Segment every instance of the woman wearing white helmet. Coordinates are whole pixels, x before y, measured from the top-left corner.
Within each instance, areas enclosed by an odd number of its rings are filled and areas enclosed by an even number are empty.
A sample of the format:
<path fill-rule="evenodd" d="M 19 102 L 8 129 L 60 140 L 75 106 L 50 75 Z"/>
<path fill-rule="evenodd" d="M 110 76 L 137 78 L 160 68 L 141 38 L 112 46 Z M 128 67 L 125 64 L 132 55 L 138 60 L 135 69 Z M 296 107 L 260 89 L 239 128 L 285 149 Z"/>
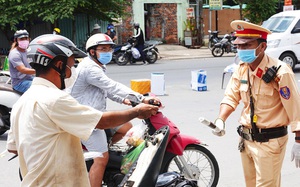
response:
<path fill-rule="evenodd" d="M 105 73 L 107 64 L 111 61 L 114 43 L 108 35 L 100 33 L 94 35 L 89 38 L 86 44 L 86 48 L 88 56 L 81 61 L 78 66 L 77 69 L 78 76 L 71 90 L 71 95 L 78 100 L 80 104 L 88 105 L 98 110 L 102 111 L 106 111 L 106 99 L 108 98 L 118 103 L 130 105 L 130 101 L 124 98 L 129 94 L 135 94 L 147 104 L 150 98 L 144 99 L 143 95 L 135 92 L 126 86 L 109 78 Z M 95 129 L 90 137 L 87 141 L 81 141 L 89 151 L 98 152 L 98 157 L 94 158 L 94 162 L 90 169 L 89 176 L 90 178 L 91 186 L 101 186 L 103 176 L 108 159 L 108 149 L 106 136 L 104 130 Z M 111 141 L 113 143 L 114 143 L 120 140 L 132 126 L 130 122 L 128 122 L 116 129 L 114 129 L 115 133 Z"/>

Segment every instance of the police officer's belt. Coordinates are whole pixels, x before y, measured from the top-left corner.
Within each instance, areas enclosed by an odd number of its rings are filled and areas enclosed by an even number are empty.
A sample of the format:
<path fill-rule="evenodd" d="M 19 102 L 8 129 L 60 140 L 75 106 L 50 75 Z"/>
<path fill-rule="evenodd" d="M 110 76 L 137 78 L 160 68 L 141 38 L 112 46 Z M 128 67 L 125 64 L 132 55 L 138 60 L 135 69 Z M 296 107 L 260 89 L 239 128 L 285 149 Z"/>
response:
<path fill-rule="evenodd" d="M 258 129 L 258 132 L 256 133 L 253 132 L 252 129 L 247 128 L 241 125 L 241 126 L 238 127 L 237 131 L 238 133 L 243 139 L 251 141 L 264 142 L 268 142 L 270 138 L 271 139 L 282 137 L 288 134 L 287 127 L 288 126 L 284 126 L 275 128 L 262 129 Z"/>

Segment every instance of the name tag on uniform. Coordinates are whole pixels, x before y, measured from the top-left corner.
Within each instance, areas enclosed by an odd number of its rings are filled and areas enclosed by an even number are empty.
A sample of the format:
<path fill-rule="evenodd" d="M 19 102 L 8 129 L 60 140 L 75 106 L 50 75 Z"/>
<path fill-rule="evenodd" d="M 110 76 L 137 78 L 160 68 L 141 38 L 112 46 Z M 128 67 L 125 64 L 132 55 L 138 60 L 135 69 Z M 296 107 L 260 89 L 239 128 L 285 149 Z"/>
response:
<path fill-rule="evenodd" d="M 240 83 L 243 84 L 247 84 L 247 80 L 240 80 Z"/>

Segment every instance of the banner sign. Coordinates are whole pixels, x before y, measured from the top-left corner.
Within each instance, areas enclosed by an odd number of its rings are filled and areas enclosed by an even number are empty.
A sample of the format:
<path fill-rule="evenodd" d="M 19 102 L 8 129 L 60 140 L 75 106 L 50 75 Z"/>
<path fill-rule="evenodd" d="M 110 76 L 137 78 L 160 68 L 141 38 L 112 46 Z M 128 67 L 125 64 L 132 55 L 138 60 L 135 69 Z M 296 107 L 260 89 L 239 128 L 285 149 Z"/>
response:
<path fill-rule="evenodd" d="M 186 10 L 187 18 L 194 18 L 195 17 L 194 14 L 194 8 L 187 8 Z"/>
<path fill-rule="evenodd" d="M 223 1 L 221 0 L 210 0 L 209 3 L 209 9 L 212 10 L 222 10 Z"/>

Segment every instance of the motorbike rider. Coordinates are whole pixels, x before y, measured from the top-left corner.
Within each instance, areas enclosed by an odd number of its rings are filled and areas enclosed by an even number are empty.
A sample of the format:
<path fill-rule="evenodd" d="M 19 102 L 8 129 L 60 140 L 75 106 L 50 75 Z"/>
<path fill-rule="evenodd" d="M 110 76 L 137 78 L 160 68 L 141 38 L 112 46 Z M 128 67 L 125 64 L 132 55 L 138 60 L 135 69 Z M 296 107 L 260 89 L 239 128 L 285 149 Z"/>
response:
<path fill-rule="evenodd" d="M 110 35 L 110 37 L 114 43 L 117 39 L 117 36 L 114 30 L 114 26 L 110 24 L 110 25 L 107 26 L 107 32 L 104 34 L 107 34 L 109 37 Z"/>
<path fill-rule="evenodd" d="M 136 29 L 136 35 L 133 36 L 133 38 L 135 38 L 137 43 L 135 47 L 137 48 L 140 53 L 141 57 L 142 60 L 144 65 L 147 65 L 148 63 L 145 59 L 145 55 L 143 51 L 144 47 L 144 42 L 145 44 L 144 38 L 144 34 L 141 28 L 140 29 L 140 24 L 136 22 L 134 24 L 134 29 Z"/>
<path fill-rule="evenodd" d="M 10 52 L 8 56 L 9 62 L 9 67 L 12 84 L 13 89 L 19 92 L 19 93 L 23 93 L 29 88 L 31 84 L 33 79 L 33 75 L 35 74 L 35 70 L 31 68 L 27 60 L 27 50 L 29 43 L 29 33 L 25 30 L 19 30 L 15 32 L 14 37 L 14 41 L 11 48 Z"/>
<path fill-rule="evenodd" d="M 88 139 L 92 131 L 96 128 L 102 129 L 115 127 L 136 117 L 141 118 L 146 118 L 157 113 L 158 107 L 150 105 L 142 104 L 124 111 L 104 112 L 99 111 L 88 106 L 79 104 L 76 100 L 63 90 L 66 86 L 64 81 L 71 76 L 73 72 L 71 70 L 75 62 L 75 58 L 86 56 L 84 52 L 78 49 L 70 40 L 65 37 L 60 35 L 47 34 L 38 37 L 30 43 L 30 51 L 28 51 L 28 59 L 31 65 L 36 71 L 36 75 L 31 86 L 20 98 L 14 106 L 11 113 L 11 128 L 8 134 L 7 148 L 10 152 L 17 153 L 19 157 L 20 168 L 23 178 L 21 186 L 89 186 L 89 182 L 84 161 L 80 139 Z"/>
<path fill-rule="evenodd" d="M 109 78 L 105 73 L 107 64 L 111 61 L 113 51 L 112 47 L 114 44 L 111 38 L 105 34 L 100 33 L 94 35 L 89 38 L 86 44 L 86 50 L 88 53 L 88 57 L 86 57 L 81 61 L 76 69 L 77 69 L 78 76 L 70 92 L 73 97 L 78 100 L 79 103 L 90 106 L 101 111 L 106 111 L 106 99 L 108 98 L 116 102 L 128 105 L 131 104 L 129 100 L 124 98 L 129 94 L 135 94 L 139 99 L 145 103 L 149 103 L 149 101 L 153 97 L 146 98 L 142 95 L 132 90 L 126 86 Z M 99 154 L 94 159 L 93 164 L 90 169 L 89 174 L 91 186 L 101 186 L 104 172 L 109 158 L 106 135 L 104 130 L 94 129 L 89 139 L 82 141 L 83 145 L 90 151 L 96 152 Z M 124 123 L 124 124 L 124 125 L 114 129 L 114 134 L 112 138 L 112 144 L 120 140 L 132 126 L 130 122 Z M 155 98 L 155 102 L 159 102 L 159 100 Z"/>

